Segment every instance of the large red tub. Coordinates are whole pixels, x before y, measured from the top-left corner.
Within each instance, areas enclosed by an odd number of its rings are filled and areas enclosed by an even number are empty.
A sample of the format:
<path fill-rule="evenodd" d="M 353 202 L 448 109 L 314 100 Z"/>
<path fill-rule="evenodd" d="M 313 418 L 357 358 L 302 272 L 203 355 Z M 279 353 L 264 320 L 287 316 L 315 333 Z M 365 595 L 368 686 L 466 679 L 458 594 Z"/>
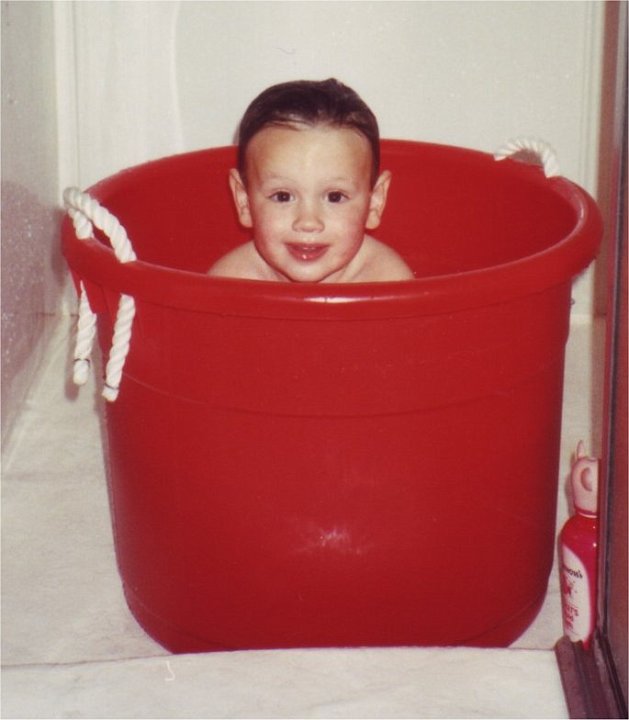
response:
<path fill-rule="evenodd" d="M 126 227 L 139 259 L 122 265 L 102 238 L 78 240 L 68 219 L 63 226 L 63 251 L 77 281 L 83 281 L 98 322 L 100 345 L 109 348 L 119 293 L 134 296 L 137 310 L 118 400 L 106 406 L 108 473 L 117 560 L 130 609 L 147 632 L 173 652 L 307 646 L 510 644 L 532 622 L 544 598 L 553 558 L 565 343 L 569 326 L 571 279 L 593 260 L 602 228 L 596 205 L 583 190 L 563 178 L 546 178 L 539 167 L 452 147 L 385 140 L 382 166 L 393 171 L 393 182 L 379 238 L 397 249 L 418 275 L 415 281 L 348 285 L 287 284 L 210 278 L 203 274 L 219 256 L 248 237 L 238 225 L 227 184 L 227 169 L 235 164 L 233 147 L 175 156 L 127 170 L 89 189 Z"/>

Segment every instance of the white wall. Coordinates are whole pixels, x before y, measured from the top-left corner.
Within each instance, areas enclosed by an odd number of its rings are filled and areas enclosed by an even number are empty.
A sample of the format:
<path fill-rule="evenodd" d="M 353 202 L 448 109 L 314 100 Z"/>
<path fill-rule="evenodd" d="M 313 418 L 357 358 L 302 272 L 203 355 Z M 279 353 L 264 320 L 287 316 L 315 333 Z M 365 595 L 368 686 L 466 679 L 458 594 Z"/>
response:
<path fill-rule="evenodd" d="M 149 159 L 182 151 L 231 143 L 240 117 L 249 101 L 266 86 L 286 79 L 336 76 L 354 87 L 372 107 L 379 118 L 383 136 L 422 140 L 470 147 L 491 152 L 513 136 L 536 135 L 549 141 L 556 149 L 563 174 L 594 193 L 596 181 L 601 56 L 604 2 L 277 2 L 100 2 L 56 3 L 56 10 L 67 26 L 75 26 L 76 45 L 66 52 L 76 56 L 76 78 L 68 78 L 68 124 L 76 123 L 72 101 L 77 102 L 76 174 L 62 178 L 65 184 L 88 185 L 124 167 Z M 575 314 L 591 313 L 591 275 L 577 283 Z"/>

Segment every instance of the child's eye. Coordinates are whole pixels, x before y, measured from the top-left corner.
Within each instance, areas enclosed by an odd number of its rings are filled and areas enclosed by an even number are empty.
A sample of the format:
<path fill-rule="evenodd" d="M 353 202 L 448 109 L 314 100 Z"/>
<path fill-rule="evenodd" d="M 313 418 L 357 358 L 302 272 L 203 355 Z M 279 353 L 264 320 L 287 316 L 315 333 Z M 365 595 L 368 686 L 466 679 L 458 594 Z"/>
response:
<path fill-rule="evenodd" d="M 277 191 L 271 195 L 271 199 L 279 203 L 285 203 L 291 201 L 291 194 L 286 191 Z"/>
<path fill-rule="evenodd" d="M 339 191 L 332 191 L 327 194 L 328 201 L 331 203 L 339 203 L 344 201 L 347 197 L 343 192 Z"/>

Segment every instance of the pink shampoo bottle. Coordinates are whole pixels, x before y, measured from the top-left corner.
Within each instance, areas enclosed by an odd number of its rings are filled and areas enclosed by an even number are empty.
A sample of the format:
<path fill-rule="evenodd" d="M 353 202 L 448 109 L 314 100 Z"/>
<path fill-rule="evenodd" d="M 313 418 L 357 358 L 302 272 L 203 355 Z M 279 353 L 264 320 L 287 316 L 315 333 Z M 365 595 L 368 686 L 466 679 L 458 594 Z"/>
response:
<path fill-rule="evenodd" d="M 564 525 L 559 537 L 560 569 L 563 627 L 565 635 L 575 642 L 582 641 L 587 650 L 596 622 L 598 520 L 598 460 L 585 455 L 583 442 L 579 442 L 576 457 L 571 470 L 571 484 L 573 501 L 575 512 Z"/>

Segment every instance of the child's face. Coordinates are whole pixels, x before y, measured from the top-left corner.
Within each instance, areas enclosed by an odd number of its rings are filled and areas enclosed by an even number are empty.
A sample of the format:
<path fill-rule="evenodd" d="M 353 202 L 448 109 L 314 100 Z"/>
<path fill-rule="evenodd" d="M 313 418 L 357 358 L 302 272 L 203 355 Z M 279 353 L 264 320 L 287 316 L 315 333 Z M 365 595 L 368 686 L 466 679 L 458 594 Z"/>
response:
<path fill-rule="evenodd" d="M 372 229 L 378 226 L 385 203 L 390 177 L 389 173 L 383 173 L 372 188 L 370 182 L 372 157 L 369 142 L 360 134 L 350 129 L 325 126 L 306 126 L 284 127 L 270 126 L 259 132 L 250 142 L 246 154 L 247 183 L 245 187 L 237 171 L 232 171 L 230 181 L 241 223 L 253 229 L 253 240 L 259 254 L 278 275 L 279 279 L 306 282 L 335 281 L 343 279 L 343 271 L 359 251 L 363 242 L 365 228 Z"/>

